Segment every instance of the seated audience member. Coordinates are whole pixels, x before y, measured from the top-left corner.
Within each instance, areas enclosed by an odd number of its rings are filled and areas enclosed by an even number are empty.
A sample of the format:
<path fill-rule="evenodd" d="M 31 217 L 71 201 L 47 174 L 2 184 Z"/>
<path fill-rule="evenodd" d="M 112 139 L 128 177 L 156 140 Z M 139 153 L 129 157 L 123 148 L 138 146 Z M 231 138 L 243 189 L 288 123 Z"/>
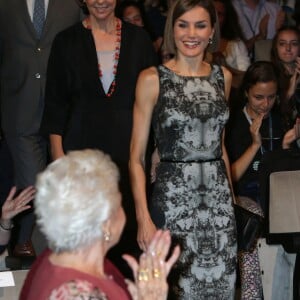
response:
<path fill-rule="evenodd" d="M 243 35 L 239 22 L 238 17 L 233 6 L 231 2 L 226 0 L 214 0 L 214 5 L 216 9 L 218 16 L 221 38 L 219 45 L 219 49 L 212 53 L 212 57 L 211 59 L 214 63 L 218 63 L 224 66 L 230 70 L 233 76 L 232 81 L 232 91 L 238 89 L 242 79 L 244 73 L 250 65 L 250 60 L 247 49 L 243 40 Z M 209 55 L 210 56 L 208 51 L 207 55 L 209 61 L 210 60 Z M 233 93 L 231 99 L 234 98 L 235 93 Z"/>
<path fill-rule="evenodd" d="M 35 262 L 26 279 L 20 296 L 20 300 L 69 299 L 105 299 L 116 300 L 135 299 L 155 300 L 166 299 L 168 290 L 166 278 L 172 266 L 179 256 L 180 251 L 178 245 L 166 260 L 171 244 L 171 239 L 169 231 L 158 231 L 148 248 L 141 256 L 139 262 L 129 255 L 123 256 L 132 269 L 134 277 L 134 282 L 127 281 L 128 289 L 120 272 L 113 264 L 106 259 L 106 254 L 119 240 L 126 221 L 125 215 L 121 202 L 121 194 L 118 187 L 119 175 L 118 169 L 109 156 L 98 150 L 84 150 L 70 152 L 52 163 L 38 177 L 36 187 L 35 210 L 37 217 L 37 221 L 48 240 L 50 250 L 46 250 Z"/>
<path fill-rule="evenodd" d="M 285 120 L 286 126 L 289 129 L 295 122 L 296 118 L 300 116 L 300 31 L 295 27 L 291 27 L 282 27 L 277 33 L 273 40 L 271 55 L 272 60 L 276 67 L 280 78 L 279 84 L 280 94 L 280 108 Z"/>
<path fill-rule="evenodd" d="M 2 253 L 6 248 L 11 236 L 11 230 L 13 226 L 12 220 L 15 216 L 31 207 L 28 203 L 34 198 L 35 189 L 31 186 L 23 190 L 19 195 L 14 198 L 16 191 L 16 187 L 11 188 L 10 192 L 2 206 L 1 212 L 0 225 L 0 253 Z"/>
<path fill-rule="evenodd" d="M 133 24 L 137 26 L 143 27 L 149 34 L 153 43 L 154 48 L 156 52 L 158 52 L 161 46 L 162 42 L 162 37 L 156 36 L 154 32 L 149 25 L 145 13 L 143 5 L 139 2 L 134 1 L 130 0 L 125 0 L 120 3 L 117 7 L 117 11 L 116 15 L 121 19 L 126 22 Z"/>
<path fill-rule="evenodd" d="M 217 11 L 220 30 L 221 35 L 221 39 L 218 51 L 213 53 L 213 58 L 217 57 L 216 58 L 216 63 L 220 57 L 221 64 L 225 65 L 234 75 L 244 73 L 250 65 L 250 61 L 247 49 L 243 40 L 243 34 L 238 22 L 239 22 L 238 17 L 231 3 L 225 0 L 214 0 L 214 5 Z"/>
<path fill-rule="evenodd" d="M 249 210 L 253 211 L 253 206 L 257 211 L 261 211 L 264 206 L 260 201 L 259 192 L 259 177 L 260 163 L 265 153 L 281 147 L 285 149 L 289 147 L 298 137 L 299 132 L 296 125 L 291 129 L 285 133 L 283 127 L 280 116 L 274 108 L 278 92 L 279 81 L 274 65 L 270 62 L 255 62 L 249 67 L 244 76 L 241 88 L 241 94 L 245 99 L 245 106 L 231 115 L 226 130 L 226 146 L 231 165 L 232 178 L 235 194 L 239 196 L 245 196 L 252 199 Z M 288 272 L 293 272 L 293 265 L 287 260 L 282 259 L 283 256 L 288 257 L 280 245 L 278 251 L 282 257 L 277 256 L 276 261 L 268 261 L 269 264 L 283 264 L 278 266 L 282 272 L 271 274 L 264 273 L 264 282 L 261 277 L 260 263 L 257 246 L 255 244 L 251 251 L 240 251 L 238 257 L 241 279 L 241 289 L 242 299 L 263 299 L 263 287 L 265 292 L 271 288 L 263 283 L 267 282 L 271 282 L 276 288 L 279 298 L 271 298 L 274 299 L 290 299 L 288 295 L 292 295 L 292 289 L 288 280 Z M 272 248 L 278 246 L 265 246 L 265 252 Z M 265 294 L 265 299 L 271 299 Z"/>
<path fill-rule="evenodd" d="M 233 0 L 232 2 L 238 15 L 239 20 L 246 42 L 247 47 L 249 51 L 253 54 L 254 45 L 257 40 L 271 39 L 275 36 L 277 29 L 283 25 L 285 19 L 285 15 L 280 5 L 276 3 L 263 0 Z"/>

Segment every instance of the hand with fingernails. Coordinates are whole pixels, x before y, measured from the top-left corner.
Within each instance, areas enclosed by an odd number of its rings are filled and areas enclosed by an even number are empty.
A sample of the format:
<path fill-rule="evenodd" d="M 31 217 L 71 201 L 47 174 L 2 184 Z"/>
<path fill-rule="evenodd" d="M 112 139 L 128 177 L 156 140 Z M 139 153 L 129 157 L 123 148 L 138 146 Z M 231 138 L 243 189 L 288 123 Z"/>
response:
<path fill-rule="evenodd" d="M 250 126 L 250 131 L 252 138 L 252 143 L 258 145 L 260 148 L 261 144 L 261 135 L 259 131 L 262 124 L 263 119 L 264 115 L 265 114 L 260 114 L 258 117 L 253 120 L 251 125 Z"/>
<path fill-rule="evenodd" d="M 285 149 L 289 149 L 292 143 L 298 139 L 300 138 L 300 118 L 297 118 L 297 119 L 293 127 L 294 128 L 292 128 L 286 132 L 283 138 L 282 144 L 282 148 Z"/>
<path fill-rule="evenodd" d="M 139 263 L 131 255 L 123 255 L 123 257 L 127 262 L 133 272 L 134 278 L 134 282 L 126 280 L 130 294 L 134 300 L 163 300 L 167 299 L 168 293 L 168 288 L 167 277 L 172 267 L 180 256 L 180 250 L 179 246 L 176 246 L 168 260 L 166 260 L 171 246 L 171 236 L 169 231 L 157 230 L 147 250 L 140 256 Z"/>
<path fill-rule="evenodd" d="M 14 196 L 16 193 L 16 187 L 12 187 L 8 196 L 2 207 L 2 212 L 1 219 L 4 220 L 10 220 L 18 214 L 30 208 L 31 206 L 27 204 L 34 198 L 35 190 L 34 186 L 29 186 L 21 192 L 18 196 L 14 198 Z"/>
<path fill-rule="evenodd" d="M 16 187 L 12 187 L 7 198 L 3 204 L 1 213 L 0 224 L 1 231 L 0 232 L 0 245 L 5 245 L 8 243 L 10 236 L 10 231 L 13 226 L 12 224 L 12 220 L 15 216 L 31 207 L 28 203 L 34 198 L 35 192 L 35 187 L 29 186 L 21 192 L 18 196 L 14 197 L 16 193 Z"/>

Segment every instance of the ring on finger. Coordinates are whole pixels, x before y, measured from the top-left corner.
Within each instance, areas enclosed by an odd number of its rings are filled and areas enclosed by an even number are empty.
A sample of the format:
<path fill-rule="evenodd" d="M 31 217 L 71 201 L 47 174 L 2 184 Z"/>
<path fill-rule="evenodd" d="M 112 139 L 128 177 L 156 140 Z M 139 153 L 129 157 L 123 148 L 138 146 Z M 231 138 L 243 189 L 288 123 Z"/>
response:
<path fill-rule="evenodd" d="M 160 256 L 161 255 L 161 251 L 152 251 L 151 254 L 153 256 Z"/>
<path fill-rule="evenodd" d="M 139 281 L 148 281 L 149 279 L 149 270 L 147 269 L 140 269 L 138 272 L 137 276 Z"/>
<path fill-rule="evenodd" d="M 161 274 L 160 270 L 156 268 L 154 268 L 153 271 L 153 277 L 156 278 L 160 278 Z"/>

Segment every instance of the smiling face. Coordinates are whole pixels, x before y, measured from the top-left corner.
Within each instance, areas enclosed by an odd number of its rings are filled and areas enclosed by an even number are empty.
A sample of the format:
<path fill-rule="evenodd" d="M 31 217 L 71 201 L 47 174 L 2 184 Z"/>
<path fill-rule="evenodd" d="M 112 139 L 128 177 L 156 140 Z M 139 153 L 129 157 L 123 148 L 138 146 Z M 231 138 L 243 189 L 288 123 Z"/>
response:
<path fill-rule="evenodd" d="M 197 6 L 186 12 L 177 19 L 175 20 L 174 27 L 174 39 L 177 50 L 177 55 L 182 55 L 188 57 L 195 57 L 203 54 L 209 42 L 209 38 L 213 38 L 214 30 L 212 27 L 210 17 L 208 11 L 201 7 Z"/>
<path fill-rule="evenodd" d="M 299 56 L 300 54 L 300 44 L 299 37 L 294 30 L 282 30 L 278 35 L 276 46 L 278 56 L 281 61 L 285 63 L 291 63 L 295 61 L 298 55 Z"/>
<path fill-rule="evenodd" d="M 276 99 L 277 91 L 277 83 L 273 81 L 267 82 L 258 82 L 249 89 L 247 95 L 248 101 L 247 106 L 247 110 L 251 118 L 256 118 L 262 114 L 266 117 L 274 105 Z"/>
<path fill-rule="evenodd" d="M 86 0 L 86 5 L 91 17 L 94 18 L 99 21 L 103 21 L 109 19 L 110 17 L 114 17 L 114 12 L 116 4 L 116 0 Z"/>

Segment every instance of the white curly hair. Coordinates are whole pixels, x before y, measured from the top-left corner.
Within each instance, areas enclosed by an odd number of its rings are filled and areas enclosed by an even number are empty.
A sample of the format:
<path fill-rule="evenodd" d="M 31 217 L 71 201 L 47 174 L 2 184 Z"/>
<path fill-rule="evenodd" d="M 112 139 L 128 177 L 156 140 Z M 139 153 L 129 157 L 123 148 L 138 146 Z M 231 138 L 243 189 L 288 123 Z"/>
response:
<path fill-rule="evenodd" d="M 63 157 L 50 164 L 43 172 L 38 175 L 36 186 L 37 190 L 35 201 L 35 212 L 37 216 L 37 222 L 40 226 L 48 241 L 50 249 L 57 253 L 65 251 L 74 251 L 89 245 L 103 237 L 102 226 L 103 222 L 107 220 L 114 210 L 118 208 L 121 199 L 118 186 L 119 176 L 119 172 L 116 166 L 112 161 L 109 156 L 98 150 L 92 150 L 89 149 L 80 151 L 72 151 Z"/>

